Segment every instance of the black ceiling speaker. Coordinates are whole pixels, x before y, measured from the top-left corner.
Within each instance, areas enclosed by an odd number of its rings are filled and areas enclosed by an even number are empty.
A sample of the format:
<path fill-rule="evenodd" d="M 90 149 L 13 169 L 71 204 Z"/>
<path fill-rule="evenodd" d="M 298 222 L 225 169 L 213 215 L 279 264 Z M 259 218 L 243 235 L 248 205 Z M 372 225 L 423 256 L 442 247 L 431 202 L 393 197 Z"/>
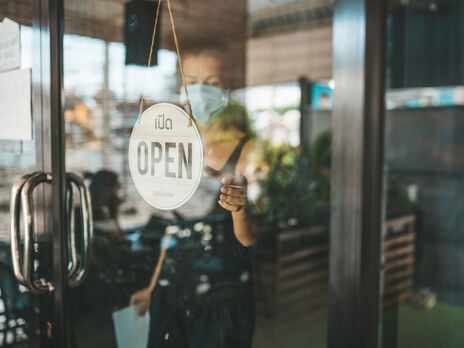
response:
<path fill-rule="evenodd" d="M 155 21 L 156 9 L 158 5 L 156 1 L 132 0 L 125 4 L 125 16 L 124 37 L 124 41 L 126 49 L 125 65 L 138 65 L 147 66 L 148 62 L 153 30 Z M 157 65 L 157 53 L 159 46 L 159 38 L 160 16 L 158 22 L 152 58 L 150 66 Z"/>

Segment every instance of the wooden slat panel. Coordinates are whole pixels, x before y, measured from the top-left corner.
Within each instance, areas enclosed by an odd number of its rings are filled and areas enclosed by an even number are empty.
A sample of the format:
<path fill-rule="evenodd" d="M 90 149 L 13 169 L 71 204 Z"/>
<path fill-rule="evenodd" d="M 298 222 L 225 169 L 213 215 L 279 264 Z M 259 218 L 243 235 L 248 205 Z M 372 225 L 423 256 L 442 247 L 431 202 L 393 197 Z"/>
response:
<path fill-rule="evenodd" d="M 402 290 L 406 290 L 411 288 L 413 284 L 413 280 L 411 279 L 407 279 L 407 280 L 397 283 L 389 285 L 385 288 L 384 292 L 384 296 L 397 292 L 401 292 Z"/>
<path fill-rule="evenodd" d="M 414 242 L 415 238 L 415 236 L 414 232 L 410 232 L 406 234 L 402 234 L 401 236 L 387 238 L 384 242 L 384 249 L 387 249 L 393 246 L 393 245 L 405 243 Z"/>
<path fill-rule="evenodd" d="M 321 234 L 327 233 L 328 231 L 326 226 L 318 226 L 316 227 L 306 228 L 302 228 L 300 229 L 287 231 L 279 234 L 278 237 L 278 241 L 282 242 L 300 237 L 313 236 Z"/>
<path fill-rule="evenodd" d="M 388 251 L 384 253 L 386 261 L 387 260 L 388 260 L 402 256 L 406 255 L 410 255 L 413 254 L 414 250 L 414 245 L 411 244 L 406 246 L 393 249 Z"/>
<path fill-rule="evenodd" d="M 321 262 L 316 263 L 316 267 L 315 268 L 314 263 L 311 263 L 307 262 L 309 263 L 298 264 L 298 265 L 282 268 L 277 276 L 280 279 L 286 278 L 292 276 L 296 274 L 305 272 L 306 273 L 318 271 L 317 274 L 323 275 L 323 274 L 327 275 L 328 273 L 328 263 L 326 262 L 323 263 Z"/>
<path fill-rule="evenodd" d="M 384 284 L 387 284 L 394 281 L 407 277 L 412 277 L 414 273 L 414 269 L 413 266 L 410 266 L 404 269 L 398 270 L 394 272 L 385 273 L 384 280 Z"/>
<path fill-rule="evenodd" d="M 300 277 L 293 280 L 278 284 L 277 286 L 278 296 L 283 295 L 290 291 L 294 290 L 297 287 L 310 287 L 312 292 L 317 292 L 327 287 L 327 281 L 322 281 L 314 284 L 310 284 L 316 279 L 313 274 L 305 277 Z"/>
<path fill-rule="evenodd" d="M 325 255 L 326 255 L 328 250 L 328 246 L 326 243 L 326 245 L 310 247 L 287 255 L 280 258 L 279 263 L 281 264 L 285 263 L 302 259 L 319 253 L 325 252 L 324 256 Z"/>
<path fill-rule="evenodd" d="M 391 228 L 396 230 L 401 228 L 407 225 L 411 225 L 414 224 L 416 219 L 414 215 L 406 215 L 408 216 L 404 216 L 387 220 L 386 225 L 387 229 Z"/>
<path fill-rule="evenodd" d="M 385 308 L 390 307 L 394 305 L 402 302 L 412 297 L 412 291 L 410 290 L 408 290 L 396 296 L 388 299 L 384 299 L 383 303 L 383 307 Z"/>
<path fill-rule="evenodd" d="M 385 272 L 386 272 L 395 268 L 397 268 L 403 266 L 409 265 L 414 263 L 414 258 L 413 256 L 409 256 L 409 257 L 391 261 L 390 262 L 386 262 L 384 268 Z"/>

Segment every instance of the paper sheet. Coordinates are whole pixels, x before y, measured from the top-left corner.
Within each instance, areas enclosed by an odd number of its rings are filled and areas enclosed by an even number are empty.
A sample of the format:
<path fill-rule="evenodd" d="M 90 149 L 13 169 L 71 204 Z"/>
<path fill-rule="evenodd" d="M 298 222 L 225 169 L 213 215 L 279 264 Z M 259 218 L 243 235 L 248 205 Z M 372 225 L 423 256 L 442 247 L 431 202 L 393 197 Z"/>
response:
<path fill-rule="evenodd" d="M 0 140 L 28 140 L 32 139 L 32 133 L 31 78 L 31 69 L 18 69 L 0 73 Z"/>
<path fill-rule="evenodd" d="M 113 318 L 116 335 L 117 344 L 118 348 L 147 348 L 149 328 L 149 316 L 148 311 L 142 318 L 138 315 L 136 306 L 129 306 L 117 311 L 113 312 Z"/>
<path fill-rule="evenodd" d="M 20 67 L 20 29 L 19 24 L 7 18 L 3 18 L 5 19 L 0 23 L 0 71 L 3 71 L 18 68 Z"/>

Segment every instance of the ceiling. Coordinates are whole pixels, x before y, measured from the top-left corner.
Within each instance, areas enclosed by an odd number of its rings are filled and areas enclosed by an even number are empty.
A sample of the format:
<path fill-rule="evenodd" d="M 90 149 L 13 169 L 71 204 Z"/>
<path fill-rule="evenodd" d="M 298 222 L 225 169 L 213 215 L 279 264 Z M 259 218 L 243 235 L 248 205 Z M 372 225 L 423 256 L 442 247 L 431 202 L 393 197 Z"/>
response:
<path fill-rule="evenodd" d="M 178 31 L 185 41 L 193 42 L 197 39 L 221 39 L 228 40 L 237 38 L 238 32 L 249 37 L 257 36 L 285 28 L 291 28 L 297 26 L 303 26 L 315 20 L 332 17 L 334 0 L 171 0 L 174 15 Z M 65 32 L 98 38 L 108 41 L 123 41 L 124 13 L 124 4 L 129 0 L 64 0 L 65 10 Z M 38 0 L 0 0 L 0 20 L 7 16 L 25 25 L 32 25 L 33 12 L 38 12 Z M 390 0 L 390 7 L 406 6 L 410 8 L 421 7 L 428 7 L 432 10 L 441 4 L 457 0 Z M 165 0 L 161 24 L 161 46 L 172 49 L 172 40 L 169 19 Z M 238 28 L 244 28 L 243 32 Z"/>
<path fill-rule="evenodd" d="M 171 0 L 173 14 L 178 38 L 183 52 L 193 47 L 202 46 L 221 47 L 224 63 L 233 78 L 229 84 L 233 89 L 245 85 L 246 57 L 246 43 L 248 38 L 264 38 L 275 33 L 290 32 L 297 28 L 306 28 L 311 21 L 332 16 L 333 0 Z M 109 42 L 124 42 L 125 3 L 130 0 L 64 0 L 64 25 L 65 33 L 97 38 Z M 6 16 L 24 25 L 32 25 L 33 18 L 38 18 L 39 7 L 37 3 L 47 4 L 47 0 L 0 0 L 0 21 Z M 166 0 L 164 0 L 162 8 L 159 47 L 174 51 L 174 45 Z"/>
<path fill-rule="evenodd" d="M 246 17 L 242 15 L 246 10 L 246 0 L 220 0 L 221 6 L 217 6 L 219 0 L 171 0 L 174 20 L 179 39 L 188 42 L 211 39 L 213 35 L 223 40 L 238 39 L 237 35 L 243 37 L 246 33 L 238 28 L 245 27 Z M 66 2 L 65 9 L 65 28 L 71 32 L 79 32 L 85 35 L 100 35 L 105 41 L 123 41 L 124 7 L 125 0 L 108 0 L 104 1 L 86 0 L 71 0 Z M 161 36 L 161 46 L 167 48 L 173 48 L 172 29 L 165 0 L 162 7 L 161 24 L 160 32 Z"/>
<path fill-rule="evenodd" d="M 175 23 L 179 36 L 190 42 L 197 40 L 224 40 L 237 39 L 237 35 L 253 35 L 269 28 L 274 28 L 307 21 L 320 16 L 330 16 L 333 0 L 184 0 L 171 0 Z M 108 41 L 123 41 L 124 15 L 124 5 L 128 0 L 65 0 L 65 32 L 98 38 Z M 34 11 L 37 11 L 37 1 L 31 0 L 0 0 L 0 19 L 7 16 L 25 25 L 31 25 Z M 172 34 L 165 0 L 163 6 L 161 24 L 161 47 L 172 48 Z"/>

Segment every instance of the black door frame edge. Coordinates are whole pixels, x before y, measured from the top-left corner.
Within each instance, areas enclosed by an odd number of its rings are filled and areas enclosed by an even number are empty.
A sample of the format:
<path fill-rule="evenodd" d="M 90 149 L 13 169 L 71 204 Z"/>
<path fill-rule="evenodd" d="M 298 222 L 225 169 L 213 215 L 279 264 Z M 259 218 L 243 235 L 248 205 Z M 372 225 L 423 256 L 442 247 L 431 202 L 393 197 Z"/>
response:
<path fill-rule="evenodd" d="M 65 139 L 63 111 L 63 51 L 64 15 L 63 0 L 49 0 L 50 68 L 51 79 L 50 90 L 51 132 L 52 207 L 53 249 L 53 268 L 54 298 L 52 332 L 52 343 L 54 348 L 69 348 L 69 314 L 68 310 L 67 247 L 65 193 L 66 189 L 65 176 Z"/>
<path fill-rule="evenodd" d="M 386 0 L 340 0 L 335 2 L 333 36 L 334 76 L 335 84 L 332 124 L 333 133 L 332 148 L 330 253 L 328 348 L 379 348 L 382 296 L 381 292 L 382 266 L 383 205 L 382 201 L 385 116 L 385 46 Z"/>

